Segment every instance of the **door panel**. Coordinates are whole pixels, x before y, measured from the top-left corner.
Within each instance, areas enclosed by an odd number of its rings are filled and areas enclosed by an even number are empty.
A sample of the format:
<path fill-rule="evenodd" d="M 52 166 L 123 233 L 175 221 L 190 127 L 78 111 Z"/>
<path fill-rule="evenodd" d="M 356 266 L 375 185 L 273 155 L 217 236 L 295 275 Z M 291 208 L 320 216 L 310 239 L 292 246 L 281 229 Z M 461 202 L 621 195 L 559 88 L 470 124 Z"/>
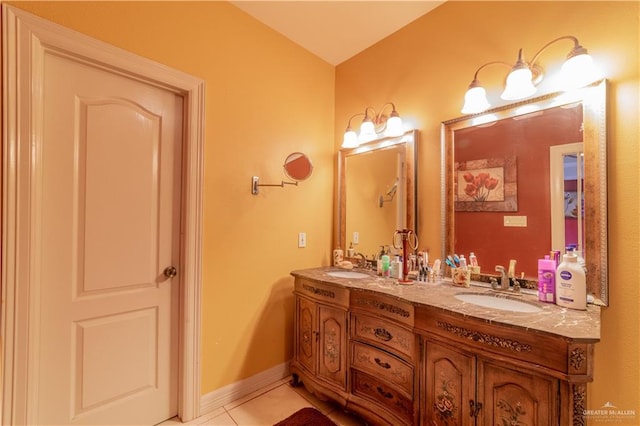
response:
<path fill-rule="evenodd" d="M 38 369 L 38 421 L 44 423 L 66 424 L 125 423 L 154 424 L 177 414 L 177 329 L 180 276 L 170 279 L 163 275 L 164 268 L 171 265 L 179 266 L 180 192 L 182 125 L 182 98 L 175 93 L 48 52 L 43 59 L 43 133 L 36 150 L 41 164 L 41 185 L 34 201 L 39 207 L 38 257 L 40 281 L 40 329 Z"/>

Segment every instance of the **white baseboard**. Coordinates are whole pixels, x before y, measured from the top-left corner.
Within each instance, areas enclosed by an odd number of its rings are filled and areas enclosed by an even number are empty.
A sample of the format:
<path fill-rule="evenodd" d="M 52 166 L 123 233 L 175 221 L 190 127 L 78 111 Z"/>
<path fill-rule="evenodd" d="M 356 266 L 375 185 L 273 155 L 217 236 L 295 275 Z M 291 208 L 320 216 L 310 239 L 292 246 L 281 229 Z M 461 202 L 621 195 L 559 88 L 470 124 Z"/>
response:
<path fill-rule="evenodd" d="M 232 402 L 244 397 L 269 385 L 281 380 L 289 375 L 289 361 L 276 366 L 250 377 L 223 387 L 200 397 L 200 416 L 202 416 Z"/>

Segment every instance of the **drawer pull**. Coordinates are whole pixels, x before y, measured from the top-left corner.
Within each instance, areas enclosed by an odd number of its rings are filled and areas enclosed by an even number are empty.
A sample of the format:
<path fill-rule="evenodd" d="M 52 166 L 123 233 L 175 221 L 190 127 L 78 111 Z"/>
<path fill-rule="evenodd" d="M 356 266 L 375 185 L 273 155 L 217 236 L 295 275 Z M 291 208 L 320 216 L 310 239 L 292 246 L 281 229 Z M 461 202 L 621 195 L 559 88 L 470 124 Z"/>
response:
<path fill-rule="evenodd" d="M 379 386 L 378 385 L 377 390 L 380 394 L 381 395 L 386 398 L 389 399 L 393 398 L 393 395 L 389 392 L 385 392 L 383 388 Z"/>
<path fill-rule="evenodd" d="M 379 358 L 375 358 L 374 361 L 381 367 L 387 369 L 391 368 L 390 364 L 385 362 L 382 362 Z"/>
<path fill-rule="evenodd" d="M 376 328 L 374 333 L 376 337 L 382 340 L 387 341 L 391 340 L 393 337 L 390 332 L 383 328 Z"/>

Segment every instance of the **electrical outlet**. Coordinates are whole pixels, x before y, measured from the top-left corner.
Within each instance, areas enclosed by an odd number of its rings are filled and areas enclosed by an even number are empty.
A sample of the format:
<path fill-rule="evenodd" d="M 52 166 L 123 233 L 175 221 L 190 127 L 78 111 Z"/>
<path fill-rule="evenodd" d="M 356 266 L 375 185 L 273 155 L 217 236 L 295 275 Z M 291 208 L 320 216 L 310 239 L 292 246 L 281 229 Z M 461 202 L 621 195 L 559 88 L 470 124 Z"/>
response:
<path fill-rule="evenodd" d="M 353 238 L 352 240 L 353 244 L 359 244 L 359 232 L 355 231 L 357 232 L 353 232 Z"/>
<path fill-rule="evenodd" d="M 299 248 L 303 248 L 306 247 L 307 238 L 306 237 L 306 233 L 304 232 L 300 232 L 298 235 L 298 246 Z"/>

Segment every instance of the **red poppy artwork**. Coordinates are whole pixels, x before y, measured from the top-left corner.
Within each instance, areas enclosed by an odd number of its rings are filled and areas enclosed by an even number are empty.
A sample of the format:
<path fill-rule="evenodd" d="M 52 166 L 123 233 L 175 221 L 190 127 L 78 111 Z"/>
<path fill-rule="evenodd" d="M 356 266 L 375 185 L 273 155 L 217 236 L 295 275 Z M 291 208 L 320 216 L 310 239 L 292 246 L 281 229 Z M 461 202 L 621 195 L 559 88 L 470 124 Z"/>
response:
<path fill-rule="evenodd" d="M 494 168 L 489 168 L 470 171 L 458 171 L 458 201 L 473 201 L 477 202 L 494 201 L 504 201 L 504 170 L 501 166 Z"/>
<path fill-rule="evenodd" d="M 454 184 L 454 199 L 456 211 L 486 211 L 490 212 L 509 211 L 517 211 L 517 170 L 515 157 L 506 157 L 504 158 L 489 158 L 463 161 L 455 163 Z"/>

